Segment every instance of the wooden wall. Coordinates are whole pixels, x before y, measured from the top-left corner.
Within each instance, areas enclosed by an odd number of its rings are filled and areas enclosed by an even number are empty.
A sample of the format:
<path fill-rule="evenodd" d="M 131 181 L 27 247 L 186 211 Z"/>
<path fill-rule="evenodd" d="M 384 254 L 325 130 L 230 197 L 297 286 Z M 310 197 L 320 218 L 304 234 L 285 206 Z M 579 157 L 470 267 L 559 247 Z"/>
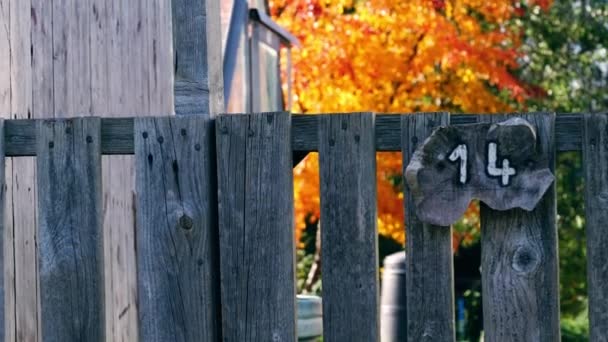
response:
<path fill-rule="evenodd" d="M 4 118 L 36 118 L 84 116 L 166 115 L 174 113 L 173 79 L 172 5 L 170 0 L 72 0 L 59 1 L 37 0 L 0 0 L 0 115 Z M 39 304 L 40 300 L 36 267 L 37 260 L 36 199 L 34 158 L 13 158 L 7 160 L 7 208 L 5 232 L 6 341 L 40 341 Z M 132 341 L 137 336 L 136 269 L 134 244 L 133 157 L 116 157 L 103 157 L 104 192 L 103 199 L 106 280 L 106 335 L 108 341 Z"/>

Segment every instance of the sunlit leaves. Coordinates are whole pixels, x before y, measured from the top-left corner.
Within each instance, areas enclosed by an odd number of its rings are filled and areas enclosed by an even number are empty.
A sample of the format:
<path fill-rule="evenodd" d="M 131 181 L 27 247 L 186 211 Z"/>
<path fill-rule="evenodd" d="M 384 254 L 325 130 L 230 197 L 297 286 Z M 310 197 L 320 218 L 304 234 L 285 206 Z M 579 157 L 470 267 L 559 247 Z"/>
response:
<path fill-rule="evenodd" d="M 278 22 L 299 38 L 301 45 L 293 53 L 294 111 L 306 113 L 365 111 L 402 113 L 439 111 L 491 113 L 512 110 L 513 104 L 525 102 L 533 93 L 530 88 L 513 76 L 511 71 L 519 66 L 518 48 L 521 44 L 521 30 L 512 23 L 534 5 L 549 6 L 548 1 L 520 0 L 411 0 L 405 1 L 383 0 L 274 0 L 270 2 L 272 14 Z M 404 242 L 402 184 L 397 184 L 401 170 L 401 158 L 398 153 L 378 155 L 378 227 L 382 234 Z M 318 219 L 318 161 L 314 155 L 295 169 L 296 212 L 297 226 L 302 228 L 306 219 Z M 468 239 L 463 231 L 456 240 Z"/>

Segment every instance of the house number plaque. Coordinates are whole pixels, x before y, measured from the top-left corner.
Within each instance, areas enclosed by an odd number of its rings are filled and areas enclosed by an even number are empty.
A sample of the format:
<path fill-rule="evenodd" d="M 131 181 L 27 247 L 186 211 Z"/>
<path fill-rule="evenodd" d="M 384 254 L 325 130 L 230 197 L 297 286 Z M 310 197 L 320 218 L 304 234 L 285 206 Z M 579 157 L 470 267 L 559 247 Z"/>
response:
<path fill-rule="evenodd" d="M 548 166 L 547 156 L 543 156 L 538 152 L 536 131 L 530 123 L 521 118 L 514 118 L 496 124 L 487 123 L 466 125 L 456 125 L 438 128 L 426 141 L 417 148 L 405 172 L 406 182 L 412 194 L 418 217 L 424 222 L 437 225 L 446 226 L 453 224 L 464 214 L 471 200 L 478 199 L 497 211 L 517 208 L 532 211 L 555 179 Z"/>

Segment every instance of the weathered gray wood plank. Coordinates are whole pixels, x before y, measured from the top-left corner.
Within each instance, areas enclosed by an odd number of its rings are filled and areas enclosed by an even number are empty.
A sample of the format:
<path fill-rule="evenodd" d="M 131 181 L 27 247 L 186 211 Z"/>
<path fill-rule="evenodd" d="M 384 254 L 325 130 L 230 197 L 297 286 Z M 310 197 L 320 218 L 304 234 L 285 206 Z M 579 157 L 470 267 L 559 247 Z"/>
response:
<path fill-rule="evenodd" d="M 517 117 L 495 124 L 483 123 L 468 125 L 455 125 L 439 128 L 417 148 L 406 169 L 405 175 L 408 187 L 413 197 L 417 217 L 423 222 L 441 226 L 453 225 L 464 215 L 472 200 L 476 198 L 491 208 L 502 211 L 517 208 L 533 210 L 554 181 L 554 176 L 548 168 L 538 164 L 539 155 L 536 148 L 536 129 L 524 119 Z M 510 157 L 503 158 L 504 154 Z"/>
<path fill-rule="evenodd" d="M 296 341 L 295 270 L 293 223 L 293 180 L 291 154 L 291 117 L 289 113 L 273 113 L 269 114 L 231 115 L 219 116 L 216 123 L 218 160 L 219 226 L 220 243 L 223 337 L 223 341 Z"/>
<path fill-rule="evenodd" d="M 586 114 L 584 118 L 583 161 L 585 176 L 585 198 L 586 220 L 587 250 L 587 268 L 589 303 L 590 341 L 608 341 L 608 269 L 606 265 L 608 258 L 608 233 L 605 228 L 608 221 L 608 114 Z"/>
<path fill-rule="evenodd" d="M 560 341 L 559 317 L 558 266 L 555 186 L 552 185 L 534 210 L 530 212 L 520 209 L 505 211 L 494 211 L 483 205 L 481 211 L 482 233 L 482 275 L 484 326 L 486 339 L 490 341 Z M 552 173 L 555 169 L 554 131 L 555 114 L 535 113 L 521 116 L 535 126 L 537 133 L 537 141 L 540 158 L 538 162 L 539 167 L 549 167 Z M 484 122 L 496 122 L 504 120 L 510 116 L 493 115 L 479 117 Z"/>
<path fill-rule="evenodd" d="M 141 341 L 217 341 L 219 337 L 219 272 L 217 227 L 214 146 L 212 121 L 206 115 L 157 118 L 138 118 L 135 122 L 136 187 L 137 195 L 137 273 L 139 297 L 139 333 Z"/>
<path fill-rule="evenodd" d="M 38 207 L 39 221 L 39 267 L 41 298 L 42 339 L 48 341 L 104 341 L 104 298 L 101 166 L 100 135 L 100 120 L 95 118 L 55 121 L 39 121 L 38 132 L 37 182 L 39 187 Z"/>
<path fill-rule="evenodd" d="M 376 153 L 374 143 L 374 115 L 370 113 L 345 115 L 324 115 L 320 117 L 319 128 L 319 150 L 322 230 L 321 231 L 323 298 L 324 341 L 378 341 L 379 335 L 378 264 L 378 256 L 376 204 Z"/>
<path fill-rule="evenodd" d="M 133 154 L 133 118 L 126 117 L 102 118 L 102 154 L 107 155 L 126 155 Z M 5 124 L 5 152 L 7 156 L 34 156 L 36 140 L 35 135 L 35 122 L 31 120 L 7 120 Z M 318 151 L 318 141 L 319 115 L 301 115 L 297 114 L 292 116 L 292 124 L 293 150 L 297 152 L 307 152 Z M 376 115 L 376 147 L 378 151 L 401 151 L 401 132 L 399 124 L 400 120 L 400 115 Z M 581 127 L 581 116 L 577 114 L 558 115 L 556 121 L 557 151 L 580 151 Z M 468 124 L 477 122 L 476 116 L 470 115 L 451 115 L 451 124 Z M 155 115 L 163 114 L 163 112 L 156 112 Z"/>
<path fill-rule="evenodd" d="M 2 189 L 4 196 L 9 199 L 0 209 L 4 213 L 1 223 L 3 225 L 2 238 L 2 246 L 4 254 L 3 261 L 3 282 L 0 286 L 3 286 L 4 291 L 3 296 L 3 307 L 7 315 L 2 317 L 2 324 L 3 328 L 0 334 L 0 341 L 6 341 L 11 342 L 15 340 L 15 318 L 13 314 L 15 311 L 15 290 L 14 247 L 13 243 L 14 239 L 14 231 L 12 223 L 12 215 L 13 209 L 11 200 L 12 196 L 13 188 L 11 180 L 12 176 L 12 159 L 7 157 L 5 166 L 0 172 L 5 172 L 8 180 Z M 12 62 L 11 37 L 10 33 L 11 29 L 9 6 L 12 0 L 0 0 L 0 27 L 5 26 L 5 32 L 0 34 L 0 78 L 0 118 L 6 119 L 10 118 L 12 113 L 11 96 L 11 79 L 12 73 L 11 66 Z M 3 138 L 3 150 L 5 144 Z"/>
<path fill-rule="evenodd" d="M 11 194 L 11 211 L 6 215 L 7 230 L 12 231 L 13 239 L 12 243 L 14 262 L 10 267 L 14 280 L 10 287 L 9 297 L 14 298 L 13 318 L 14 330 L 7 334 L 7 341 L 40 341 L 39 304 L 36 241 L 36 208 L 35 165 L 33 158 L 17 158 L 10 161 L 11 170 L 7 177 L 8 190 Z M 32 51 L 32 45 L 38 41 L 35 30 L 31 30 L 33 24 L 32 7 L 37 4 L 29 0 L 11 0 L 8 6 L 9 16 L 10 64 L 10 86 L 11 110 L 6 118 L 28 119 L 39 116 L 35 114 L 38 107 L 46 107 L 45 98 L 33 99 L 39 93 L 36 89 L 39 85 L 34 75 L 34 60 L 37 50 Z"/>
<path fill-rule="evenodd" d="M 7 307 L 5 305 L 6 286 L 5 279 L 5 239 L 5 225 L 4 221 L 5 211 L 6 186 L 5 177 L 4 141 L 2 132 L 4 125 L 4 121 L 0 118 L 0 341 L 4 342 L 6 337 L 5 333 L 6 331 L 5 319 L 8 315 L 12 315 L 12 311 L 7 311 Z M 9 326 L 8 329 L 13 328 Z"/>
<path fill-rule="evenodd" d="M 175 85 L 174 89 L 176 114 L 200 114 L 214 116 L 222 112 L 224 107 L 223 90 L 222 44 L 221 35 L 219 0 L 196 1 L 192 0 L 173 0 L 172 4 L 173 22 L 173 35 L 175 67 Z"/>
<path fill-rule="evenodd" d="M 436 226 L 423 223 L 415 216 L 415 207 L 411 192 L 406 187 L 405 194 L 406 229 L 407 242 L 406 249 L 406 297 L 413 300 L 407 300 L 407 329 L 408 341 L 451 341 L 455 340 L 454 321 L 454 287 L 453 268 L 452 231 L 451 227 Z M 446 125 L 449 121 L 449 115 L 445 113 L 429 113 L 402 117 L 401 126 L 404 172 L 418 145 L 422 143 L 437 127 Z"/>

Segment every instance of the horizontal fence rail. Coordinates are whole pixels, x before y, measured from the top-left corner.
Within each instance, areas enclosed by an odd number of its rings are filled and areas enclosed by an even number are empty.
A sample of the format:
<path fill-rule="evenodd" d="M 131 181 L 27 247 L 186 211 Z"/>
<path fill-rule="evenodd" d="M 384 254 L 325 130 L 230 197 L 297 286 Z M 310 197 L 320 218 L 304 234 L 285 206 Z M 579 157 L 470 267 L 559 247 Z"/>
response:
<path fill-rule="evenodd" d="M 134 123 L 133 118 L 101 118 L 101 150 L 103 155 L 129 155 L 134 154 L 134 146 L 133 131 Z M 35 120 L 5 120 L 5 156 L 35 156 L 36 150 L 36 135 Z M 560 152 L 571 151 L 580 151 L 582 147 L 582 134 L 583 114 L 559 114 L 556 116 L 555 133 L 556 150 Z M 296 152 L 309 152 L 318 151 L 319 115 L 313 115 L 293 114 L 292 119 L 292 149 Z M 401 151 L 400 114 L 378 114 L 375 121 L 376 151 Z M 473 124 L 478 122 L 480 117 L 486 114 L 452 114 L 450 118 L 450 124 Z"/>
<path fill-rule="evenodd" d="M 592 341 L 608 340 L 608 272 L 605 267 L 608 235 L 604 228 L 608 210 L 608 114 L 558 115 L 548 113 L 474 116 L 433 113 L 409 115 L 340 114 L 336 115 L 292 115 L 286 112 L 221 116 L 215 120 L 205 116 L 110 119 L 84 118 L 53 120 L 0 120 L 0 179 L 3 183 L 4 156 L 37 156 L 39 258 L 42 340 L 81 341 L 103 341 L 105 328 L 103 244 L 101 154 L 134 154 L 136 186 L 136 244 L 140 341 L 295 341 L 297 337 L 293 219 L 293 151 L 319 151 L 324 341 L 378 341 L 380 335 L 376 175 L 376 151 L 402 151 L 404 168 L 415 156 L 415 151 L 437 127 L 449 124 L 494 123 L 518 116 L 534 125 L 541 166 L 555 171 L 555 151 L 582 150 L 585 167 L 590 324 Z M 558 255 L 556 219 L 556 192 L 554 186 L 545 193 L 535 210 L 494 211 L 482 205 L 482 276 L 485 338 L 494 341 L 559 341 Z M 406 318 L 400 323 L 408 327 L 407 341 L 454 341 L 454 283 L 451 227 L 432 226 L 416 217 L 415 191 L 404 187 L 407 235 Z M 0 309 L 2 305 L 4 282 L 0 281 Z M 5 332 L 0 319 L 0 341 Z M 0 318 L 12 313 L 0 311 Z"/>

